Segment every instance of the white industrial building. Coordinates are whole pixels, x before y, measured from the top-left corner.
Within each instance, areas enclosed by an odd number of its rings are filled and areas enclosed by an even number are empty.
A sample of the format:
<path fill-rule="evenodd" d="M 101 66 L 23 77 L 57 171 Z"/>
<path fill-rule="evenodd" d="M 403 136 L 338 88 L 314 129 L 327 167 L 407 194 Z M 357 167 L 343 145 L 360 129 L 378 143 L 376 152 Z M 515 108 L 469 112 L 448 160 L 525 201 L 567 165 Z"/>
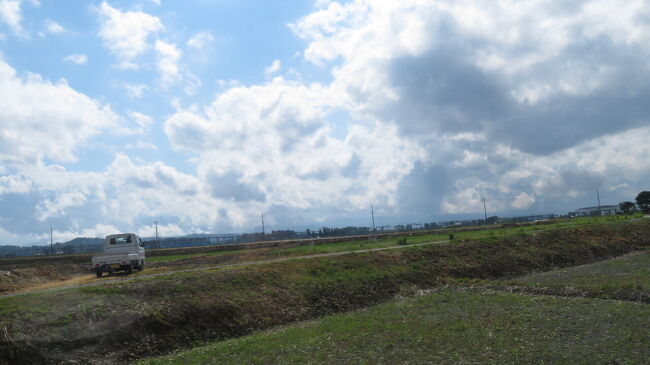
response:
<path fill-rule="evenodd" d="M 570 215 L 577 216 L 592 216 L 603 215 L 601 216 L 613 215 L 622 213 L 622 211 L 618 205 L 603 205 L 599 207 L 598 206 L 592 207 L 579 208 L 575 212 L 571 212 Z"/>

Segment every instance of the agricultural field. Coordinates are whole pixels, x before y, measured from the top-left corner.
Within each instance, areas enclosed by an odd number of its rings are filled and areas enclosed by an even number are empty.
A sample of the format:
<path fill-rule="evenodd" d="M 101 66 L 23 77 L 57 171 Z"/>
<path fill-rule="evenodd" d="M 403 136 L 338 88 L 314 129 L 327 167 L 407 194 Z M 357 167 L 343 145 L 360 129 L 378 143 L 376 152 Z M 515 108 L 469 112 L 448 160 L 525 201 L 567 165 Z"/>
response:
<path fill-rule="evenodd" d="M 395 299 L 372 307 L 263 331 L 247 336 L 208 344 L 162 357 L 141 361 L 139 365 L 184 364 L 277 364 L 283 363 L 362 364 L 415 364 L 422 363 L 447 364 L 644 364 L 650 356 L 650 306 L 637 303 L 578 298 L 568 298 L 453 288 L 446 288 L 417 298 Z"/>
<path fill-rule="evenodd" d="M 585 319 L 584 325 L 598 327 L 596 311 L 580 300 L 601 303 L 603 293 L 568 295 L 564 298 L 539 299 L 554 280 L 544 281 L 544 272 L 597 262 L 635 252 L 618 260 L 639 258 L 650 245 L 650 219 L 587 219 L 521 227 L 504 227 L 487 230 L 326 244 L 161 256 L 141 274 L 88 286 L 79 286 L 0 297 L 0 358 L 7 362 L 30 362 L 127 363 L 154 356 L 149 361 L 200 361 L 181 352 L 172 353 L 171 358 L 156 359 L 159 355 L 203 345 L 200 349 L 224 346 L 234 349 L 221 362 L 283 362 L 281 353 L 271 351 L 276 345 L 254 341 L 265 336 L 275 344 L 286 341 L 282 331 L 307 340 L 308 336 L 294 331 L 292 325 L 318 332 L 319 321 L 337 321 L 332 315 L 370 315 L 402 306 L 415 315 L 409 318 L 394 315 L 395 325 L 403 329 L 403 340 L 391 343 L 391 321 L 387 322 L 383 343 L 371 344 L 372 337 L 363 337 L 360 328 L 350 325 L 348 332 L 331 322 L 339 340 L 359 338 L 359 345 L 353 349 L 340 348 L 339 357 L 314 359 L 318 362 L 393 362 L 400 349 L 413 352 L 412 363 L 419 355 L 437 361 L 434 353 L 417 353 L 436 341 L 419 335 L 448 327 L 460 326 L 460 332 L 449 330 L 441 352 L 454 347 L 459 338 L 452 335 L 471 330 L 454 318 L 480 309 L 480 303 L 495 307 L 495 315 L 472 320 L 494 324 L 494 343 L 477 341 L 475 349 L 459 349 L 456 357 L 439 357 L 441 362 L 471 362 L 485 344 L 494 348 L 493 362 L 527 359 L 530 344 L 539 342 L 539 352 L 551 356 L 554 344 L 523 337 L 518 345 L 505 334 L 532 323 L 561 320 L 550 315 L 555 307 L 575 308 L 576 319 L 593 312 L 593 321 Z M 334 354 L 316 340 L 283 348 L 295 348 L 295 356 L 312 352 L 311 346 L 322 346 L 322 356 Z M 536 303 L 541 305 L 538 316 L 521 314 L 521 323 L 507 324 L 508 318 L 528 308 L 533 314 Z M 396 347 L 381 358 L 369 357 L 374 346 Z M 437 311 L 456 310 L 447 323 L 430 313 L 431 307 Z M 584 352 L 593 346 L 607 349 L 611 344 L 584 338 Z M 646 308 L 631 296 L 624 302 L 634 308 Z M 618 266 L 622 272 L 629 272 L 631 267 L 643 268 L 641 263 Z M 493 347 L 508 340 L 514 352 Z M 621 319 L 619 333 L 625 333 L 631 324 Z M 637 357 L 625 357 L 606 351 L 617 359 L 634 362 Z M 467 303 L 465 307 L 449 304 L 450 298 Z M 238 348 L 252 351 L 249 358 L 238 352 Z M 549 326 L 549 331 L 539 336 L 556 336 Z M 579 282 L 579 270 L 565 278 L 574 277 Z M 300 358 L 285 357 L 287 361 L 301 362 Z M 367 331 L 381 332 L 381 328 L 368 327 Z M 618 341 L 615 333 L 606 338 Z M 423 327 L 411 326 L 418 321 Z"/>
<path fill-rule="evenodd" d="M 630 300 L 650 303 L 650 251 L 644 250 L 602 262 L 561 269 L 548 272 L 535 273 L 504 282 L 513 290 L 545 291 L 549 293 L 558 292 L 562 293 L 608 299 Z"/>

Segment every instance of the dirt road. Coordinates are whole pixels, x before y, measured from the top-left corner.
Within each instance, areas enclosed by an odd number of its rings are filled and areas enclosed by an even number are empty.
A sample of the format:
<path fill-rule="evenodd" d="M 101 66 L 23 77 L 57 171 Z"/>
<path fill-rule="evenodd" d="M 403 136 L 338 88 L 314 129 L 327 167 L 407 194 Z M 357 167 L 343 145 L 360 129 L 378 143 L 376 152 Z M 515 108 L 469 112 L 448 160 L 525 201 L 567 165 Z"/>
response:
<path fill-rule="evenodd" d="M 289 261 L 338 256 L 359 253 L 363 253 L 407 248 L 433 244 L 446 244 L 451 241 L 437 241 L 414 244 L 366 249 L 298 256 L 227 264 L 205 266 L 189 269 L 174 270 L 157 273 L 128 276 L 106 279 L 97 278 L 93 275 L 87 275 L 62 281 L 51 282 L 28 288 L 9 294 L 0 295 L 0 298 L 17 296 L 32 293 L 38 293 L 63 289 L 105 285 L 141 279 L 173 275 L 178 273 L 207 271 L 212 270 L 240 268 L 249 266 L 262 265 Z"/>

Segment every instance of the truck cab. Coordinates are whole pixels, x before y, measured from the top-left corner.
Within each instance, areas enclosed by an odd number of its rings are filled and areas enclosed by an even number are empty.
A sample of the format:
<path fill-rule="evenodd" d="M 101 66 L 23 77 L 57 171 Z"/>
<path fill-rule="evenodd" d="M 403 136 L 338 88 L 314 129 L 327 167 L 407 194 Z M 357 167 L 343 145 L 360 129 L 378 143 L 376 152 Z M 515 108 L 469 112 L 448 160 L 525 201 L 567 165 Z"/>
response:
<path fill-rule="evenodd" d="M 129 274 L 136 270 L 140 271 L 144 269 L 145 257 L 145 246 L 141 239 L 134 233 L 123 233 L 106 236 L 104 244 L 104 253 L 92 256 L 92 266 L 91 271 L 96 273 L 96 277 L 101 277 L 105 271 L 111 276 L 114 272 L 122 271 Z"/>

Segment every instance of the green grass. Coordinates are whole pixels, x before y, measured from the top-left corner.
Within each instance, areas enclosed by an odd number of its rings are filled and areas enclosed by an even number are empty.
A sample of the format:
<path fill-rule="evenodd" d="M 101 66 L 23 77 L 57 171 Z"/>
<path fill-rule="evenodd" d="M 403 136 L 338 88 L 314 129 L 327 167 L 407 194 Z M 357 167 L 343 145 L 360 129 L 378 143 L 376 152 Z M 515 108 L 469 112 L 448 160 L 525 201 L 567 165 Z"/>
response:
<path fill-rule="evenodd" d="M 272 256 L 286 256 L 303 255 L 349 251 L 398 246 L 398 242 L 403 238 L 395 237 L 396 238 L 382 239 L 374 241 L 366 240 L 310 245 L 299 246 L 285 249 L 280 249 L 269 251 L 265 255 Z M 406 239 L 409 244 L 443 241 L 448 240 L 448 235 L 444 234 L 433 235 L 411 236 Z"/>
<path fill-rule="evenodd" d="M 549 230 L 620 222 L 625 220 L 642 217 L 642 213 L 628 216 L 586 217 L 567 219 L 558 219 L 552 224 L 544 224 L 499 228 L 492 226 L 487 226 L 475 231 L 460 231 L 454 232 L 454 241 L 469 240 L 488 240 L 497 241 L 503 238 L 521 234 L 531 234 Z M 252 261 L 264 259 L 266 257 L 298 256 L 360 250 L 398 246 L 403 237 L 393 237 L 374 240 L 369 239 L 345 242 L 330 243 L 296 246 L 297 247 L 272 249 L 259 256 L 253 256 L 248 259 Z M 206 253 L 195 253 L 179 255 L 157 256 L 146 259 L 148 263 L 170 262 L 190 258 L 198 258 L 218 255 L 231 254 L 244 251 L 231 250 Z M 408 244 L 431 243 L 446 241 L 450 238 L 448 233 L 439 233 L 440 234 L 406 236 Z"/>
<path fill-rule="evenodd" d="M 546 297 L 489 292 L 478 292 L 447 289 L 430 295 L 402 300 L 394 300 L 371 308 L 326 317 L 318 320 L 294 324 L 235 339 L 211 343 L 197 348 L 143 361 L 138 364 L 280 364 L 303 363 L 334 364 L 417 364 L 421 363 L 504 364 L 548 363 L 559 364 L 644 364 L 650 356 L 650 307 L 634 303 L 588 299 Z"/>
<path fill-rule="evenodd" d="M 25 294 L 20 296 L 0 298 L 0 325 L 3 321 L 3 319 L 9 319 L 9 316 L 23 312 L 25 308 L 29 308 L 30 312 L 35 314 L 40 313 L 44 313 L 49 311 L 49 307 L 46 301 L 44 301 L 42 295 L 36 294 Z"/>
<path fill-rule="evenodd" d="M 151 257 L 146 257 L 146 262 L 149 263 L 167 262 L 185 259 L 188 258 L 198 257 L 215 256 L 235 253 L 238 252 L 243 252 L 240 250 L 229 250 L 227 251 L 220 251 L 204 253 L 195 253 L 176 255 L 157 256 Z"/>
<path fill-rule="evenodd" d="M 621 291 L 650 291 L 650 251 L 645 250 L 601 262 L 573 267 L 547 272 L 531 274 L 508 282 L 515 284 L 550 287 L 569 287 L 597 292 L 610 293 Z"/>
<path fill-rule="evenodd" d="M 551 224 L 544 224 L 498 228 L 491 226 L 486 226 L 482 229 L 474 231 L 454 231 L 454 241 L 484 239 L 496 241 L 505 237 L 509 237 L 521 234 L 528 234 L 557 229 L 576 228 L 576 227 L 615 223 L 631 219 L 642 217 L 642 213 L 628 216 L 586 217 L 567 219 L 560 219 Z M 402 237 L 380 239 L 375 241 L 368 240 L 299 246 L 285 249 L 270 250 L 266 255 L 275 256 L 304 255 L 357 250 L 397 246 Z M 450 237 L 448 233 L 427 235 L 415 235 L 406 237 L 408 244 L 448 241 Z"/>

